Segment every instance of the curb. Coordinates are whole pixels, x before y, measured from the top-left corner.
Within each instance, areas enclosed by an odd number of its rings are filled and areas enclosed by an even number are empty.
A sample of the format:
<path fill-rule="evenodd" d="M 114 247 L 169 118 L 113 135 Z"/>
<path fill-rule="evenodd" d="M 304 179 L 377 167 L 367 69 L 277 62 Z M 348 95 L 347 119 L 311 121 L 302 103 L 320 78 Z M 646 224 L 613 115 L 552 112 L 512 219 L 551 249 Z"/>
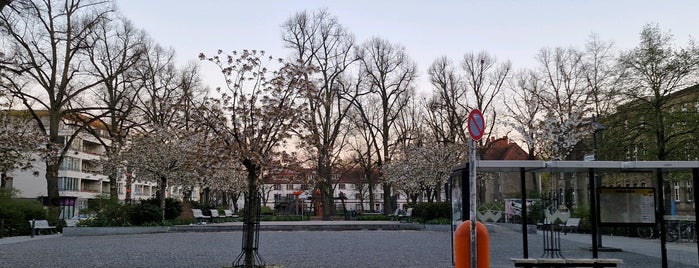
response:
<path fill-rule="evenodd" d="M 144 227 L 65 227 L 63 230 L 63 236 L 93 236 L 110 235 L 133 234 L 169 233 L 184 232 L 220 232 L 239 231 L 243 230 L 243 225 L 218 225 L 210 224 L 208 225 L 190 225 L 168 226 Z M 305 225 L 297 224 L 259 225 L 259 231 L 372 231 L 376 230 L 389 231 L 416 231 L 427 230 L 422 224 L 403 223 L 401 224 L 319 224 Z"/>

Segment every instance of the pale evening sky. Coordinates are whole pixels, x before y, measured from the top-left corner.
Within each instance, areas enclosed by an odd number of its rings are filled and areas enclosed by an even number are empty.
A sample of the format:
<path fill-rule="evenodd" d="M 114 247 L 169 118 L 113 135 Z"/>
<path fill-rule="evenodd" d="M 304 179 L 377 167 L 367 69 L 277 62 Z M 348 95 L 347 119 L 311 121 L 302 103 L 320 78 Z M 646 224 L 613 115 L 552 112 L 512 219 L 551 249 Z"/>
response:
<path fill-rule="evenodd" d="M 196 61 L 200 52 L 212 54 L 218 49 L 226 51 L 249 49 L 263 50 L 275 57 L 287 58 L 291 51 L 284 48 L 281 39 L 281 23 L 297 12 L 305 10 L 310 12 L 325 7 L 355 36 L 358 44 L 375 36 L 403 45 L 412 59 L 417 63 L 420 91 L 427 92 L 427 67 L 438 57 L 445 55 L 458 63 L 465 53 L 486 50 L 501 61 L 510 60 L 515 69 L 535 66 L 535 56 L 542 47 L 583 47 L 591 33 L 596 33 L 602 40 L 613 41 L 617 49 L 626 50 L 638 45 L 639 32 L 646 23 L 658 23 L 663 31 L 670 31 L 675 37 L 676 44 L 685 47 L 690 36 L 696 37 L 699 23 L 699 1 L 682 0 L 674 1 L 623 0 L 617 1 L 582 1 L 548 0 L 544 1 L 506 0 L 478 1 L 383 1 L 379 0 L 325 1 L 259 0 L 255 1 L 209 0 L 202 1 L 144 0 L 116 0 L 119 10 L 137 26 L 144 29 L 162 46 L 174 48 L 177 54 L 177 63 L 183 65 L 190 61 Z M 222 81 L 211 64 L 202 62 L 205 83 L 213 87 L 220 86 Z"/>

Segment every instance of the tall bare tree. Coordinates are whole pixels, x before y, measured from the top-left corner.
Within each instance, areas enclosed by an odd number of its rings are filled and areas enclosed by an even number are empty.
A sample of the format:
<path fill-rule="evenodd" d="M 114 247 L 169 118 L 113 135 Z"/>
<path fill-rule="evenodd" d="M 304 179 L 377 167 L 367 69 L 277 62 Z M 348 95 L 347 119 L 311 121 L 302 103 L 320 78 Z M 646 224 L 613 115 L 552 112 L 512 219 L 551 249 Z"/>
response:
<path fill-rule="evenodd" d="M 510 75 L 511 63 L 507 61 L 499 63 L 496 57 L 484 51 L 477 54 L 471 53 L 465 53 L 462 63 L 463 70 L 465 71 L 464 80 L 466 86 L 466 90 L 473 96 L 473 101 L 472 108 L 480 110 L 483 113 L 486 124 L 489 124 L 483 137 L 488 140 L 494 131 L 494 127 L 498 121 L 498 115 L 494 101 L 498 98 L 505 82 Z M 483 145 L 483 139 L 479 142 Z"/>
<path fill-rule="evenodd" d="M 443 56 L 434 61 L 429 67 L 428 72 L 433 89 L 432 97 L 424 103 L 427 112 L 426 117 L 426 121 L 437 142 L 450 143 L 459 143 L 466 144 L 469 136 L 466 129 L 468 114 L 470 111 L 468 104 L 468 96 L 464 82 L 462 77 L 453 65 L 453 62 Z"/>
<path fill-rule="evenodd" d="M 538 153 L 539 147 L 538 141 L 540 132 L 538 128 L 541 114 L 543 110 L 542 105 L 536 96 L 542 87 L 540 79 L 535 72 L 528 70 L 521 70 L 516 73 L 510 83 L 510 90 L 511 94 L 506 94 L 507 96 L 504 105 L 507 112 L 507 125 L 520 135 L 527 148 L 528 155 L 528 159 L 535 160 Z"/>
<path fill-rule="evenodd" d="M 404 47 L 393 44 L 380 38 L 375 37 L 366 42 L 363 46 L 359 56 L 362 64 L 364 74 L 367 78 L 372 95 L 376 97 L 377 103 L 370 103 L 355 101 L 356 106 L 364 116 L 364 123 L 374 130 L 375 149 L 377 166 L 380 171 L 384 164 L 390 163 L 393 155 L 398 148 L 398 144 L 406 137 L 399 136 L 396 126 L 396 121 L 408 104 L 414 93 L 413 83 L 416 77 L 416 64 L 409 59 Z M 392 213 L 391 200 L 391 182 L 384 180 L 382 184 L 383 192 L 384 213 L 388 214 Z M 377 121 L 370 121 L 366 112 L 371 105 L 379 106 Z"/>
<path fill-rule="evenodd" d="M 548 159 L 563 160 L 569 155 L 575 145 L 590 133 L 585 127 L 589 127 L 589 122 L 584 118 L 591 110 L 591 99 L 590 88 L 585 76 L 585 70 L 582 57 L 583 53 L 574 48 L 559 48 L 552 49 L 543 48 L 536 57 L 539 63 L 539 74 L 542 84 L 541 90 L 536 93 L 544 111 L 540 127 L 542 131 L 539 136 L 542 147 L 543 157 Z"/>
<path fill-rule="evenodd" d="M 303 141 L 308 145 L 308 152 L 314 164 L 318 177 L 317 185 L 320 191 L 323 208 L 323 220 L 330 220 L 334 209 L 333 170 L 337 163 L 346 144 L 349 126 L 346 119 L 351 107 L 350 103 L 360 95 L 359 87 L 353 86 L 349 79 L 350 75 L 348 68 L 357 61 L 357 56 L 352 51 L 355 47 L 354 37 L 339 23 L 337 18 L 329 14 L 327 10 L 320 10 L 310 13 L 305 11 L 295 14 L 282 25 L 284 45 L 294 51 L 293 57 L 304 65 L 313 66 L 318 69 L 317 75 L 311 79 L 317 80 L 316 91 L 309 91 L 305 96 L 310 110 L 307 117 L 303 118 L 302 122 L 307 133 L 300 133 Z"/>
<path fill-rule="evenodd" d="M 76 119 L 76 115 L 84 111 L 100 107 L 84 107 L 77 103 L 90 90 L 103 83 L 105 78 L 94 77 L 87 70 L 87 59 L 82 52 L 95 45 L 93 39 L 89 38 L 102 21 L 109 20 L 113 13 L 109 4 L 103 1 L 91 1 L 87 0 L 65 1 L 42 0 L 36 1 L 18 2 L 10 8 L 3 9 L 0 18 L 0 28 L 11 49 L 8 55 L 12 60 L 12 64 L 4 66 L 15 76 L 7 77 L 13 95 L 21 99 L 41 130 L 48 135 L 48 142 L 60 147 L 63 143 L 63 133 L 58 132 L 64 118 L 69 117 Z M 51 215 L 56 218 L 59 214 L 58 169 L 69 147 L 65 146 L 60 154 L 46 159 L 46 174 L 48 203 Z M 71 120 L 78 123 L 79 127 L 72 128 L 67 139 L 70 143 L 93 118 L 87 121 L 81 120 Z M 45 111 L 46 116 L 41 115 L 40 110 Z"/>
<path fill-rule="evenodd" d="M 88 128 L 96 139 L 106 148 L 107 158 L 114 158 L 119 154 L 131 129 L 142 123 L 133 117 L 136 107 L 135 99 L 138 95 L 138 88 L 134 87 L 134 83 L 137 78 L 137 73 L 133 67 L 141 60 L 145 53 L 145 46 L 146 36 L 144 32 L 134 27 L 129 20 L 122 18 L 114 21 L 102 21 L 90 37 L 95 45 L 85 51 L 92 68 L 89 70 L 93 76 L 102 78 L 103 83 L 96 88 L 90 101 L 104 107 L 104 110 L 98 112 L 106 112 L 106 116 L 100 120 L 99 129 Z M 105 173 L 109 177 L 110 199 L 118 200 L 117 169 L 106 168 Z M 130 202 L 130 184 L 127 183 L 127 202 Z M 133 171 L 126 171 L 130 175 Z M 103 130 L 107 135 L 102 134 Z"/>

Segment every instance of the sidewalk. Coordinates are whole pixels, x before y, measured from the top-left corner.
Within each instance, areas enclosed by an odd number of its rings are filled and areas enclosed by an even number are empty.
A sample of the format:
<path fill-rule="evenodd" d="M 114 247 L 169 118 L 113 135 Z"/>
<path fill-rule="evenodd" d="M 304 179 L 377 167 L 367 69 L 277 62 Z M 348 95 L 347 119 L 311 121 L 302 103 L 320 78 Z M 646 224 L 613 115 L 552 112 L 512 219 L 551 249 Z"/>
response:
<path fill-rule="evenodd" d="M 36 235 L 32 238 L 31 236 L 22 236 L 6 237 L 0 238 L 0 245 L 18 243 L 22 242 L 38 240 L 47 239 L 51 238 L 62 237 L 62 234 L 58 233 L 60 234 L 46 235 Z"/>

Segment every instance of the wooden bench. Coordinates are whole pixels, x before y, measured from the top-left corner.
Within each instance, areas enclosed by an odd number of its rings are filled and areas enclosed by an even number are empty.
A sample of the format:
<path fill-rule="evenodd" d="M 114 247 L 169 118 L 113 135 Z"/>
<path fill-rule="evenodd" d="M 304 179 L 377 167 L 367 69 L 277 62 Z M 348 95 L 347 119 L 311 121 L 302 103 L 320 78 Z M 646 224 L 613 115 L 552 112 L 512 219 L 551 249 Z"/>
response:
<path fill-rule="evenodd" d="M 224 210 L 224 217 L 230 219 L 231 221 L 235 221 L 238 217 L 238 215 L 234 213 L 233 212 L 233 211 L 229 209 L 230 210 Z"/>
<path fill-rule="evenodd" d="M 57 229 L 56 230 L 56 226 L 50 226 L 47 220 L 29 220 L 30 227 L 32 230 L 32 236 L 35 234 L 41 234 L 41 232 L 46 230 L 51 232 L 49 233 L 54 233 Z"/>
<path fill-rule="evenodd" d="M 197 223 L 206 222 L 212 217 L 204 215 L 201 209 L 192 209 L 192 212 L 194 217 L 197 222 Z"/>
<path fill-rule="evenodd" d="M 515 267 L 525 267 L 529 268 L 538 267 L 618 267 L 616 266 L 624 262 L 620 259 L 602 259 L 598 258 L 582 259 L 578 259 L 570 258 L 572 259 L 560 258 L 510 258 L 514 263 Z"/>

